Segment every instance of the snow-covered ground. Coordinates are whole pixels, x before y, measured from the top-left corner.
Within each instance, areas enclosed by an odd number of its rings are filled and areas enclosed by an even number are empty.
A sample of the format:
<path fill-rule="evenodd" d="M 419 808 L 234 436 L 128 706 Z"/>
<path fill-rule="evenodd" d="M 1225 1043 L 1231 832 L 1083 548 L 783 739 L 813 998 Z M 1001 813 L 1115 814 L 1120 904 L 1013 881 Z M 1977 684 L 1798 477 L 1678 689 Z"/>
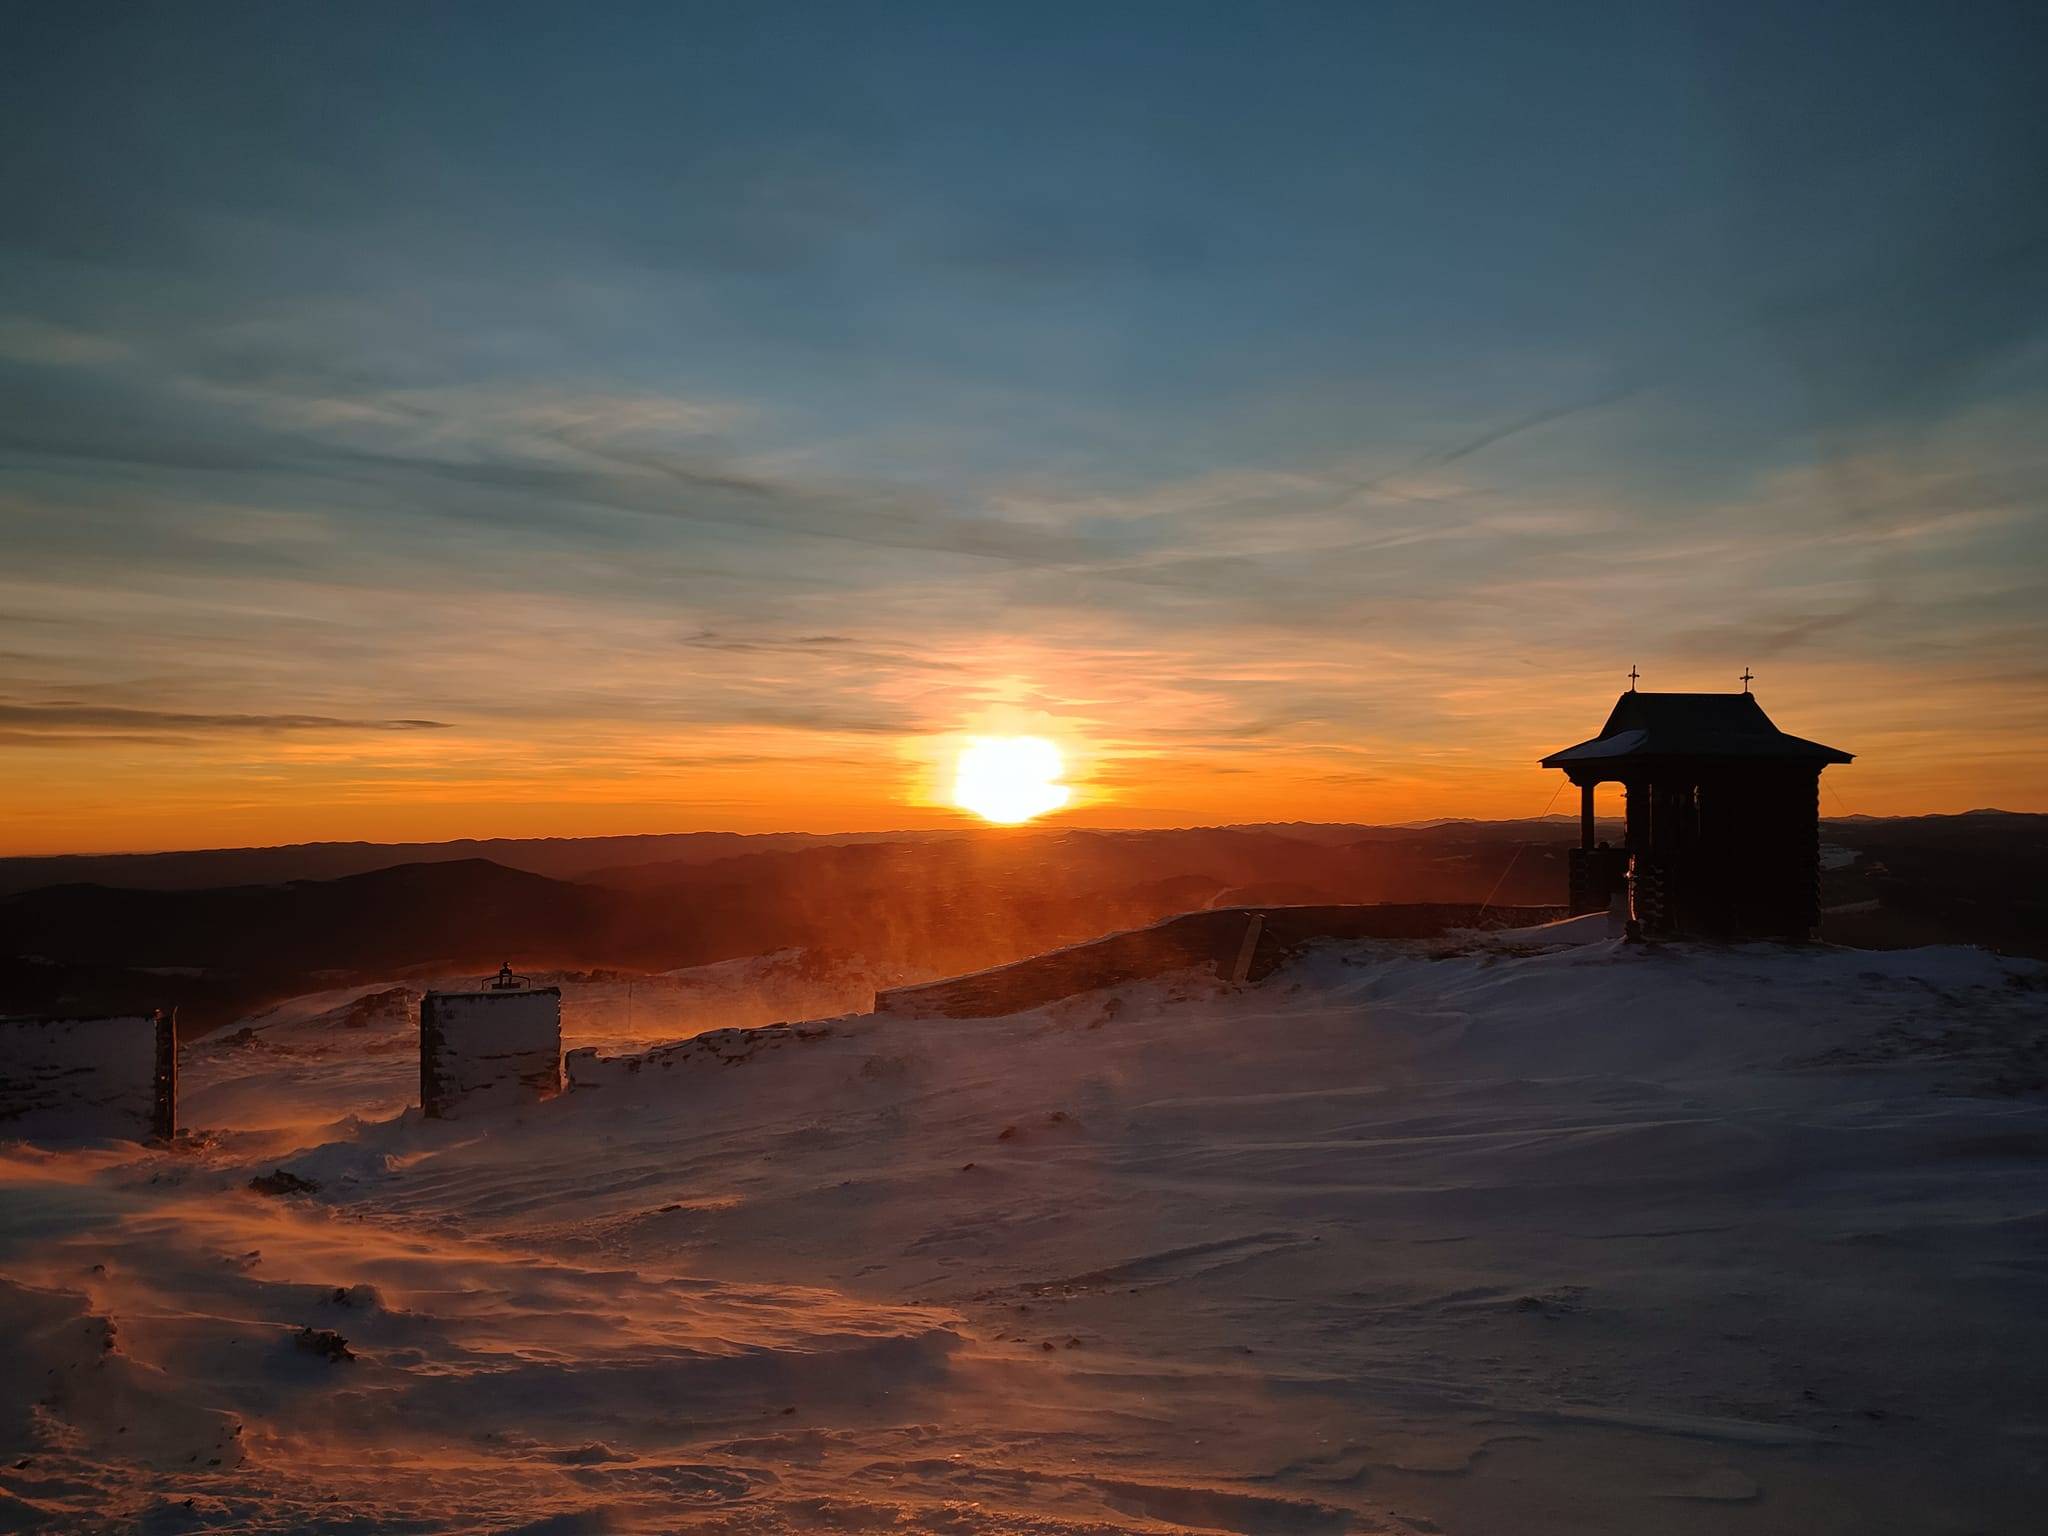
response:
<path fill-rule="evenodd" d="M 1618 946 L 1584 924 L 1450 945 L 1331 947 L 1237 994 L 1189 976 L 980 1022 L 865 1018 L 707 1037 L 497 1122 L 426 1123 L 404 1112 L 404 1028 L 347 1023 L 347 999 L 318 999 L 187 1069 L 186 1123 L 223 1126 L 180 1151 L 8 1149 L 0 1167 L 0 1527 L 286 1530 L 786 1531 L 2017 1532 L 2038 1530 L 2048 1462 L 2048 971 L 1975 952 Z M 262 1196 L 246 1186 L 278 1166 L 319 1183 L 312 1195 Z"/>
<path fill-rule="evenodd" d="M 180 1125 L 275 1130 L 279 1148 L 296 1147 L 325 1124 L 393 1117 L 418 1100 L 418 1003 L 423 989 L 466 990 L 480 984 L 474 975 L 449 975 L 399 984 L 355 985 L 292 998 L 188 1045 L 181 1071 Z M 594 978 L 588 973 L 536 972 L 531 980 L 561 989 L 564 1048 L 625 1052 L 718 1030 L 869 1009 L 875 990 L 909 980 L 905 973 L 858 959 L 791 950 L 651 975 Z"/>

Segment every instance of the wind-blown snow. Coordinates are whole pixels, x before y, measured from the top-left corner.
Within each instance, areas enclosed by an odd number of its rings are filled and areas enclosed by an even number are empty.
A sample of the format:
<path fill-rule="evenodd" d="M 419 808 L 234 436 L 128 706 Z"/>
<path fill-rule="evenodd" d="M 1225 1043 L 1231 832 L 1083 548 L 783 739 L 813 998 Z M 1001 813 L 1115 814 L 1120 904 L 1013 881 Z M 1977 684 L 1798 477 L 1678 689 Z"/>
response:
<path fill-rule="evenodd" d="M 337 1129 L 218 1132 L 186 1150 L 10 1151 L 0 1169 L 0 1522 L 155 1529 L 1655 1532 L 2031 1530 L 2048 1446 L 2048 1338 L 2038 1304 L 2048 1262 L 2045 970 L 1976 953 L 1566 945 L 1541 929 L 1432 946 L 1332 946 L 1239 993 L 1190 979 L 1094 994 L 1009 1019 L 927 1022 L 875 1017 L 717 1034 L 588 1073 L 588 1085 L 494 1122 L 426 1123 L 371 1093 Z M 251 1099 L 266 1051 L 242 1044 L 234 1095 L 200 1085 L 186 1105 Z M 321 1185 L 312 1196 L 262 1197 L 245 1184 L 280 1165 Z M 325 1007 L 290 1029 L 360 1038 Z M 300 1345 L 303 1328 L 341 1334 L 352 1360 Z"/>
<path fill-rule="evenodd" d="M 303 1144 L 305 1138 L 351 1117 L 390 1118 L 417 1101 L 419 1082 L 417 1024 L 421 982 L 404 985 L 354 986 L 311 994 L 276 1005 L 187 1047 L 182 1070 L 180 1124 L 273 1130 L 280 1150 Z M 868 1009 L 877 988 L 907 979 L 901 972 L 846 958 L 791 949 L 645 977 L 538 974 L 535 981 L 560 988 L 564 1050 L 595 1048 L 616 1052 L 692 1037 L 702 1032 Z M 477 977 L 446 976 L 424 982 L 427 989 L 458 990 L 477 986 Z"/>

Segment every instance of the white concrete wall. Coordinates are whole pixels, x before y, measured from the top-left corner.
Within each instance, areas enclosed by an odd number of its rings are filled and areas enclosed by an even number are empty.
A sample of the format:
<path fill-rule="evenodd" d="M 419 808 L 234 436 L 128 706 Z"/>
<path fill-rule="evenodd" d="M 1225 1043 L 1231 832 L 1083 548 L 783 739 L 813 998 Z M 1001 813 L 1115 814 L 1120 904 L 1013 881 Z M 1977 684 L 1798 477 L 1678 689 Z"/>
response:
<path fill-rule="evenodd" d="M 0 1018 L 0 1136 L 146 1138 L 152 1134 L 154 1117 L 157 1023 L 152 1016 L 71 1019 Z"/>
<path fill-rule="evenodd" d="M 427 1111 L 445 1116 L 524 1102 L 560 1091 L 562 1086 L 560 993 L 557 987 L 503 991 L 428 993 L 421 1004 L 422 1102 Z"/>

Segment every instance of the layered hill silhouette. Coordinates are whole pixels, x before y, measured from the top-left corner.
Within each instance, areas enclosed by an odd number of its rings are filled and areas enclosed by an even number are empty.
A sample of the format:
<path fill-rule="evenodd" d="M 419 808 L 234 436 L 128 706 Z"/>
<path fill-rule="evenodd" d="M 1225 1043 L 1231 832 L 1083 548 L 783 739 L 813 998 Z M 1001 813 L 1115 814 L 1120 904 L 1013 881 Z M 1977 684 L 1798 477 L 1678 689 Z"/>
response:
<path fill-rule="evenodd" d="M 1552 900 L 1562 877 L 1555 847 L 1525 847 L 1512 835 L 1431 830 L 1392 840 L 1293 835 L 1275 830 L 1079 831 L 1037 828 L 790 846 L 703 859 L 704 844 L 686 845 L 685 856 L 609 865 L 571 882 L 477 857 L 414 861 L 334 879 L 300 878 L 193 889 L 142 889 L 74 881 L 0 897 L 7 960 L 0 960 L 0 1006 L 12 1011 L 177 1004 L 194 1027 L 208 1027 L 255 1001 L 364 977 L 491 968 L 507 956 L 530 966 L 666 970 L 796 946 L 857 956 L 927 977 L 983 967 L 1204 906 L 1245 902 L 1420 900 Z M 559 866 L 618 852 L 620 839 L 583 849 L 522 845 Z M 171 867 L 151 859 L 138 865 L 146 878 L 162 879 Z M 250 860 L 221 855 L 220 867 L 244 867 Z M 331 850 L 307 853 L 317 866 Z"/>
<path fill-rule="evenodd" d="M 831 839 L 692 834 L 680 839 L 509 840 L 492 846 L 507 858 L 579 873 L 574 880 L 436 844 L 433 859 L 407 858 L 419 845 L 330 845 L 72 861 L 0 860 L 0 879 L 12 882 L 52 866 L 101 875 L 0 895 L 0 1012 L 91 1011 L 176 1004 L 191 1028 L 210 1028 L 265 1000 L 358 980 L 490 970 L 507 957 L 526 967 L 664 970 L 794 947 L 861 957 L 904 974 L 936 976 L 972 970 L 1203 907 L 1397 901 L 1538 904 L 1560 900 L 1577 823 L 1560 819 L 1509 823 L 1450 822 L 1409 828 L 1298 826 L 1119 831 L 1036 828 Z M 1986 812 L 1966 816 L 1827 822 L 1822 836 L 1851 852 L 1824 876 L 1830 936 L 1851 943 L 1975 942 L 2039 953 L 2048 885 L 2048 817 Z M 329 879 L 298 874 L 180 889 L 162 885 L 215 869 L 315 869 L 382 857 L 391 863 Z"/>
<path fill-rule="evenodd" d="M 0 896 L 53 885 L 87 883 L 138 889 L 182 890 L 300 880 L 329 880 L 415 863 L 448 863 L 479 859 L 563 880 L 579 880 L 604 867 L 658 860 L 682 864 L 704 862 L 748 852 L 878 840 L 914 840 L 932 833 L 906 832 L 832 834 L 700 832 L 575 838 L 463 839 L 432 843 L 329 842 L 232 849 L 0 858 Z"/>

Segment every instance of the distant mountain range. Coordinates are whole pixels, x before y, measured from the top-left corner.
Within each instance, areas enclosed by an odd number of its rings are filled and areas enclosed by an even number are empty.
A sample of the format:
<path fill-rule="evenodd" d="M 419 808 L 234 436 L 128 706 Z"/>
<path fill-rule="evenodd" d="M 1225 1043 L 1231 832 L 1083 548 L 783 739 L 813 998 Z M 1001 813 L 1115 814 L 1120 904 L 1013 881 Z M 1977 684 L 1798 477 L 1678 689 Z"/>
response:
<path fill-rule="evenodd" d="M 1376 901 L 1553 902 L 1564 895 L 1564 853 L 1576 840 L 1575 818 L 1510 822 L 1445 822 L 1423 827 L 1288 825 L 1131 831 L 1037 828 L 832 836 L 704 834 L 417 845 L 318 844 L 281 848 L 0 862 L 0 1012 L 84 1011 L 176 1004 L 191 1028 L 211 1027 L 270 999 L 354 980 L 488 970 L 499 964 L 662 970 L 795 947 L 858 957 L 902 974 L 932 976 L 971 970 L 1204 906 Z M 1830 921 L 1830 935 L 1856 942 L 1975 941 L 2035 953 L 2047 929 L 2040 895 L 2048 886 L 2048 817 L 1985 812 L 1962 816 L 1825 822 L 1822 836 L 1860 855 L 1825 875 L 1824 904 L 1863 909 Z M 1601 836 L 1619 842 L 1619 824 L 1602 823 Z"/>
<path fill-rule="evenodd" d="M 946 833 L 904 832 L 825 834 L 700 832 L 579 838 L 467 839 L 430 843 L 325 842 L 266 847 L 150 853 L 67 855 L 0 858 L 0 895 L 57 884 L 90 883 L 138 889 L 169 890 L 340 878 L 406 864 L 482 860 L 558 879 L 576 880 L 602 867 L 659 860 L 692 864 L 753 851 L 860 842 L 913 840 Z"/>

